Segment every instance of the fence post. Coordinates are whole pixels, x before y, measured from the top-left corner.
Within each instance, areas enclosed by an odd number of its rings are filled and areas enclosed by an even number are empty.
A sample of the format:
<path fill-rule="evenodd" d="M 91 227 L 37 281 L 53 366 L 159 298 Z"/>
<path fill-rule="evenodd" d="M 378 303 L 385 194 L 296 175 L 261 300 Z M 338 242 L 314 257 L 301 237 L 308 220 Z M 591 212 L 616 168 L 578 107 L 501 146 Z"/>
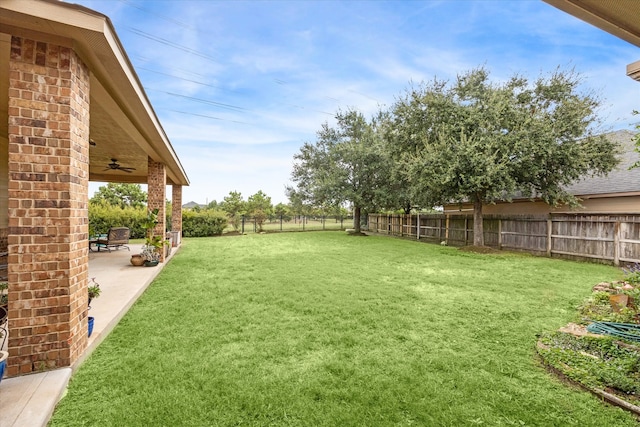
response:
<path fill-rule="evenodd" d="M 343 225 L 343 217 L 341 214 L 340 218 L 341 230 L 344 228 Z M 377 222 L 376 223 L 377 225 Z"/>
<path fill-rule="evenodd" d="M 614 238 L 613 259 L 615 267 L 620 265 L 620 259 L 619 261 L 620 253 L 620 221 L 616 221 L 614 224 Z"/>
<path fill-rule="evenodd" d="M 322 229 L 325 230 L 325 219 L 324 215 L 322 216 L 321 217 L 322 225 Z"/>
<path fill-rule="evenodd" d="M 416 228 L 417 240 L 421 239 L 420 238 L 420 214 L 418 211 L 417 216 L 417 230 Z"/>
<path fill-rule="evenodd" d="M 450 215 L 448 214 L 446 215 L 445 228 L 445 241 L 448 246 L 449 243 L 449 237 L 450 219 Z"/>
<path fill-rule="evenodd" d="M 546 250 L 548 258 L 549 257 L 551 257 L 552 253 L 552 246 L 553 248 L 552 241 L 552 234 L 553 222 L 551 216 L 547 219 L 547 246 Z"/>
<path fill-rule="evenodd" d="M 242 227 L 241 226 L 242 231 L 242 234 L 244 234 L 245 230 L 245 215 L 242 215 L 242 223 L 241 221 Z"/>
<path fill-rule="evenodd" d="M 283 216 L 281 213 L 280 218 L 280 231 L 284 230 L 283 229 Z"/>
<path fill-rule="evenodd" d="M 302 230 L 305 231 L 305 227 L 306 217 L 304 214 L 302 217 Z"/>
<path fill-rule="evenodd" d="M 498 219 L 498 249 L 502 250 L 502 220 L 500 219 Z"/>
<path fill-rule="evenodd" d="M 468 238 L 468 215 L 465 215 L 464 232 L 464 246 L 467 246 Z"/>
<path fill-rule="evenodd" d="M 409 237 L 413 236 L 413 216 L 410 212 L 409 217 L 408 231 L 408 235 Z"/>

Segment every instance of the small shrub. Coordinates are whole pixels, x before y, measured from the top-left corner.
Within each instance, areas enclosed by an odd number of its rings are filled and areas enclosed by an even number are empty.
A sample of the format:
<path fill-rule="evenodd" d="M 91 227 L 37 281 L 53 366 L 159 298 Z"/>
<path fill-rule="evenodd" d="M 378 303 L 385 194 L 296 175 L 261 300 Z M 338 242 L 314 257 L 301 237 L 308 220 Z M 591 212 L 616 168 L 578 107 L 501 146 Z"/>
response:
<path fill-rule="evenodd" d="M 206 237 L 210 236 L 221 235 L 227 225 L 228 221 L 227 215 L 223 212 L 212 210 L 206 210 L 198 212 L 191 210 L 187 211 L 183 211 L 182 226 L 183 237 Z"/>
<path fill-rule="evenodd" d="M 625 281 L 633 285 L 640 285 L 640 263 L 635 263 L 630 265 L 625 269 L 623 267 L 623 271 L 625 274 Z"/>
<path fill-rule="evenodd" d="M 147 211 L 146 207 L 139 208 L 127 207 L 123 209 L 119 207 L 101 203 L 90 203 L 89 208 L 89 221 L 91 234 L 106 234 L 110 227 L 128 227 L 130 230 L 130 239 L 145 238 L 145 231 L 142 224 L 147 215 Z"/>
<path fill-rule="evenodd" d="M 638 323 L 638 313 L 636 307 L 626 307 L 617 312 L 614 311 L 609 299 L 610 293 L 601 291 L 598 291 L 593 293 L 585 300 L 583 304 L 578 307 L 580 317 L 579 322 L 585 324 L 594 321 L 608 321 L 626 323 Z M 624 292 L 635 298 L 636 303 L 640 302 L 640 292 L 637 290 Z"/>

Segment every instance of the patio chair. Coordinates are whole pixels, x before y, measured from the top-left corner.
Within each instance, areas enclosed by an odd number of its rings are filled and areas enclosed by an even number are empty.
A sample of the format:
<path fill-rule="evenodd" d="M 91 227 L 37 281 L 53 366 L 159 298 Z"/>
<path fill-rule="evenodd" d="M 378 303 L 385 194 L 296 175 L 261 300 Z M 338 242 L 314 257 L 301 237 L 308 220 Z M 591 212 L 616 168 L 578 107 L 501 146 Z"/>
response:
<path fill-rule="evenodd" d="M 106 235 L 98 238 L 94 243 L 97 248 L 98 253 L 102 247 L 110 252 L 112 248 L 113 249 L 118 249 L 122 247 L 130 251 L 130 249 L 127 245 L 129 244 L 130 229 L 126 227 L 111 227 Z"/>

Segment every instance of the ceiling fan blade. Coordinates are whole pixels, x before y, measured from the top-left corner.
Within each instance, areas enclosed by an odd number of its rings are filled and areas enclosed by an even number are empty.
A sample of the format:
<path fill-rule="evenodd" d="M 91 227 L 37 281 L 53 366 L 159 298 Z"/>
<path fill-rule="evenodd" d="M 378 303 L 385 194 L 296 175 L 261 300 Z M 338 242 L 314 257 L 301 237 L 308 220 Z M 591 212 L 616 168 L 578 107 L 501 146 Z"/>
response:
<path fill-rule="evenodd" d="M 120 170 L 127 173 L 131 173 L 132 171 L 136 170 L 136 168 L 130 167 L 125 167 L 120 165 L 115 158 L 111 158 L 112 162 L 107 164 L 107 168 L 103 170 L 105 171 L 114 170 Z"/>

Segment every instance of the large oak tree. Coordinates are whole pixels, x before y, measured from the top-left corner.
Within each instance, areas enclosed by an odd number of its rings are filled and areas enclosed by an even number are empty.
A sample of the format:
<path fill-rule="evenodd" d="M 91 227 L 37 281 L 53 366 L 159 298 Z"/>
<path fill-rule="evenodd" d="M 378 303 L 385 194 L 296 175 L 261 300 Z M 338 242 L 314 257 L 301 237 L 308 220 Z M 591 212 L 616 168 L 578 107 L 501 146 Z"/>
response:
<path fill-rule="evenodd" d="M 552 206 L 562 203 L 577 204 L 576 198 L 565 191 L 566 186 L 589 174 L 606 174 L 617 165 L 616 147 L 602 135 L 597 135 L 599 99 L 591 93 L 581 92 L 581 78 L 576 73 L 557 70 L 548 76 L 542 76 L 531 82 L 526 78 L 516 75 L 503 82 L 491 82 L 487 70 L 480 68 L 465 73 L 452 82 L 434 80 L 411 89 L 392 106 L 392 130 L 386 134 L 407 181 L 412 185 L 412 200 L 425 206 L 455 202 L 471 202 L 474 208 L 474 245 L 483 246 L 482 208 L 485 204 L 509 200 L 517 194 L 541 198 Z"/>
<path fill-rule="evenodd" d="M 389 181 L 388 160 L 384 155 L 380 133 L 376 131 L 377 121 L 368 122 L 361 113 L 353 110 L 336 113 L 336 124 L 333 128 L 326 122 L 317 133 L 317 139 L 315 143 L 306 142 L 294 157 L 294 165 L 291 177 L 296 184 L 296 188 L 289 188 L 288 192 L 316 206 L 338 206 L 349 201 L 353 207 L 355 232 L 359 233 L 361 229 L 361 214 L 363 209 L 373 209 L 378 206 L 379 200 L 384 200 L 385 188 Z"/>

